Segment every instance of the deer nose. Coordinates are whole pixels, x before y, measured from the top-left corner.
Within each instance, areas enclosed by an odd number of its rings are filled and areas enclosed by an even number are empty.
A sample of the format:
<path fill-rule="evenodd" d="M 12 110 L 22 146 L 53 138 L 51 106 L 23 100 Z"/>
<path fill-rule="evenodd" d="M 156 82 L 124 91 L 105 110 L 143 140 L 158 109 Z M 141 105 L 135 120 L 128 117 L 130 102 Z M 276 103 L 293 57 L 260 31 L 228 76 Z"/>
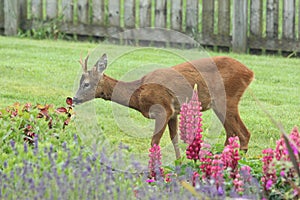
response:
<path fill-rule="evenodd" d="M 72 101 L 74 105 L 75 104 L 81 103 L 80 102 L 80 101 L 77 97 L 73 97 Z"/>

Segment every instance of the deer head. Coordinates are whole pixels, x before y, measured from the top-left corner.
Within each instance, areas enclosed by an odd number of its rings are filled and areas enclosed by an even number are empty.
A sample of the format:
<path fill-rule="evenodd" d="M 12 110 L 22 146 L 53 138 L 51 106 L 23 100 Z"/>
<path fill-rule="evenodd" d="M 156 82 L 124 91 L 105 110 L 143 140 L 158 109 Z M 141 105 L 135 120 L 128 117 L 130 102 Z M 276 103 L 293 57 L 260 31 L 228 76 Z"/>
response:
<path fill-rule="evenodd" d="M 95 98 L 96 92 L 98 93 L 96 94 L 102 94 L 104 93 L 100 90 L 103 90 L 101 84 L 103 84 L 103 73 L 107 66 L 107 58 L 106 54 L 103 54 L 102 56 L 96 63 L 91 70 L 87 70 L 87 66 L 89 55 L 88 55 L 83 62 L 82 57 L 79 61 L 82 67 L 83 71 L 83 73 L 80 80 L 79 87 L 76 93 L 75 97 L 73 97 L 73 102 L 76 106 L 76 104 L 80 104 L 86 102 Z"/>

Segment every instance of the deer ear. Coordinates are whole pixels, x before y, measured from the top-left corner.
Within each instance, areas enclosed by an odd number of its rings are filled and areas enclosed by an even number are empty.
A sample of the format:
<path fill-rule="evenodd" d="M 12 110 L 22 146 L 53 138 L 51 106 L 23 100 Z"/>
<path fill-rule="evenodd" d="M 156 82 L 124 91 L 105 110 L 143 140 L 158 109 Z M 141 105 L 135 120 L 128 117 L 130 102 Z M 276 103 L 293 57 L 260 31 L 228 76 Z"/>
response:
<path fill-rule="evenodd" d="M 104 54 L 102 56 L 97 62 L 95 66 L 98 72 L 102 74 L 107 67 L 107 56 L 108 55 Z"/>

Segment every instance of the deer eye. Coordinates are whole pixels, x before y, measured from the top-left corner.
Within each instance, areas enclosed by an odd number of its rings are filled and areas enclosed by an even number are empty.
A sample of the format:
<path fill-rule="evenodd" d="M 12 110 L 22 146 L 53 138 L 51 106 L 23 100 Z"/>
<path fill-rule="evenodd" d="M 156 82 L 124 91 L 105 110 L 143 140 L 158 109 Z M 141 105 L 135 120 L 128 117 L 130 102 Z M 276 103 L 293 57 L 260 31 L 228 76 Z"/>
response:
<path fill-rule="evenodd" d="M 90 86 L 90 84 L 88 83 L 84 83 L 83 87 L 86 88 Z"/>

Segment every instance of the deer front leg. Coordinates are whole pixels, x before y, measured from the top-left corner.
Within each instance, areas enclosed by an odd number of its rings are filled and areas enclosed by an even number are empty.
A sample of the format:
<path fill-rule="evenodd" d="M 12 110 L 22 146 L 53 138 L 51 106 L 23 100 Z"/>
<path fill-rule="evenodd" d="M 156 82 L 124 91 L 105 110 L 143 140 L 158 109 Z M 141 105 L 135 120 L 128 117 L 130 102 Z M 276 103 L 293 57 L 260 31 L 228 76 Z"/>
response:
<path fill-rule="evenodd" d="M 176 159 L 179 159 L 180 157 L 180 152 L 178 144 L 178 120 L 176 115 L 175 117 L 171 118 L 168 123 L 170 137 L 175 151 Z"/>
<path fill-rule="evenodd" d="M 166 128 L 167 124 L 165 119 L 156 118 L 155 121 L 155 127 L 154 132 L 152 137 L 151 146 L 155 145 L 153 144 L 159 145 L 160 141 L 161 138 Z"/>

